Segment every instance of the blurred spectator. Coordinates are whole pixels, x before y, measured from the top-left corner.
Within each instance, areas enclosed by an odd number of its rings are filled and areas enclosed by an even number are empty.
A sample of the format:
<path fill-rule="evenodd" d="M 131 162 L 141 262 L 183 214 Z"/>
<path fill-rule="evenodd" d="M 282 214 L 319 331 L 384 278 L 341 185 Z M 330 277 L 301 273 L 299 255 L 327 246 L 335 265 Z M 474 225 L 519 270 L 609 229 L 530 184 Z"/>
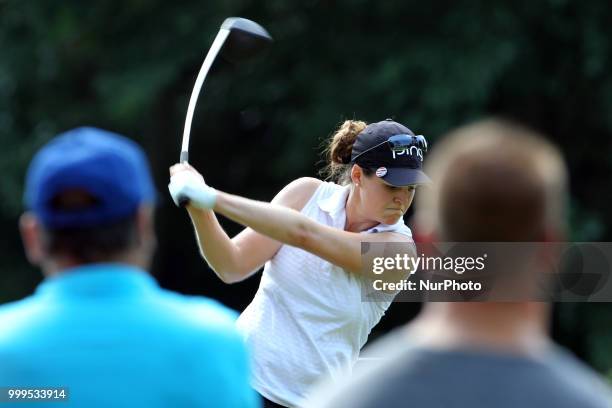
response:
<path fill-rule="evenodd" d="M 551 341 L 547 333 L 550 309 L 549 304 L 532 302 L 514 303 L 427 303 L 414 322 L 389 334 L 370 349 L 370 355 L 385 356 L 343 384 L 335 384 L 316 392 L 309 407 L 397 407 L 404 406 L 427 407 L 612 407 L 611 391 L 594 372 Z M 426 167 L 435 184 L 430 190 L 423 190 L 416 214 L 419 230 L 426 237 L 440 241 L 522 241 L 529 242 L 558 240 L 564 237 L 564 206 L 567 199 L 566 168 L 558 150 L 532 131 L 500 120 L 485 120 L 457 130 L 442 141 L 433 151 Z M 513 259 L 518 270 L 532 260 Z M 524 279 L 538 279 L 533 274 Z"/>
<path fill-rule="evenodd" d="M 29 261 L 42 269 L 45 279 L 32 296 L 0 307 L 0 387 L 31 389 L 66 387 L 69 406 L 90 407 L 187 407 L 191 406 L 252 407 L 260 404 L 249 384 L 247 355 L 241 338 L 234 328 L 235 314 L 211 299 L 183 296 L 161 289 L 147 272 L 156 246 L 153 218 L 155 192 L 146 157 L 138 145 L 122 136 L 94 128 L 78 128 L 60 135 L 42 148 L 30 163 L 25 188 L 25 200 L 28 210 L 20 219 L 21 234 Z"/>

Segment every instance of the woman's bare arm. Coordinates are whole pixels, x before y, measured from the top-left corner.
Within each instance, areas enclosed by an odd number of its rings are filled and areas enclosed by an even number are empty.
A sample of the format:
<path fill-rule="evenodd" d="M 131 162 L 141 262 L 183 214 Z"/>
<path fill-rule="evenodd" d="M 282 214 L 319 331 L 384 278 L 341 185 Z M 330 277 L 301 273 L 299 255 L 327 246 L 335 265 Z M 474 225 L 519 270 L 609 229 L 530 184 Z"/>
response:
<path fill-rule="evenodd" d="M 220 279 L 227 283 L 231 283 L 243 280 L 255 273 L 267 261 L 273 257 L 283 243 L 247 227 L 232 239 L 225 232 L 219 223 L 213 211 L 199 209 L 188 205 L 188 211 L 195 229 L 201 254 Z M 301 210 L 322 181 L 312 178 L 300 178 L 289 184 L 279 192 L 269 205 L 287 208 L 297 212 Z"/>
<path fill-rule="evenodd" d="M 316 255 L 352 273 L 361 273 L 361 242 L 412 242 L 409 238 L 400 234 L 389 232 L 373 234 L 364 234 L 346 231 L 321 224 L 311 219 L 292 208 L 272 203 L 268 203 L 252 200 L 222 192 L 218 192 L 214 211 L 277 241 L 303 249 Z"/>

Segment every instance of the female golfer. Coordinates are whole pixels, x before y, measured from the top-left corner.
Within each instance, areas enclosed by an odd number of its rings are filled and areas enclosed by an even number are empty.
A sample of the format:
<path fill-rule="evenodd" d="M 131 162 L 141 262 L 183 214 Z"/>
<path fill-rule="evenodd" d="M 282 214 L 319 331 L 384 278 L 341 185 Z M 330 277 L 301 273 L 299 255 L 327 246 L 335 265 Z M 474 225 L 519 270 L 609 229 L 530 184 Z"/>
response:
<path fill-rule="evenodd" d="M 224 282 L 233 283 L 249 277 L 265 264 L 259 288 L 252 302 L 243 312 L 237 322 L 253 354 L 253 386 L 264 398 L 265 406 L 300 406 L 314 382 L 326 377 L 338 378 L 349 373 L 370 331 L 378 322 L 390 304 L 390 299 L 382 302 L 361 302 L 361 293 L 368 282 L 361 273 L 361 242 L 403 242 L 412 247 L 412 236 L 402 217 L 413 201 L 415 186 L 430 181 L 421 169 L 427 145 L 423 136 L 416 136 L 406 127 L 389 119 L 368 125 L 360 121 L 345 121 L 334 134 L 328 146 L 329 171 L 339 184 L 311 178 L 300 178 L 290 183 L 278 193 L 271 203 L 260 202 L 225 193 L 208 187 L 201 176 L 190 165 L 178 164 L 171 167 L 170 191 L 176 203 L 189 198 L 188 212 L 195 227 L 201 252 L 210 266 Z M 215 212 L 247 227 L 234 238 L 229 238 L 218 222 Z"/>

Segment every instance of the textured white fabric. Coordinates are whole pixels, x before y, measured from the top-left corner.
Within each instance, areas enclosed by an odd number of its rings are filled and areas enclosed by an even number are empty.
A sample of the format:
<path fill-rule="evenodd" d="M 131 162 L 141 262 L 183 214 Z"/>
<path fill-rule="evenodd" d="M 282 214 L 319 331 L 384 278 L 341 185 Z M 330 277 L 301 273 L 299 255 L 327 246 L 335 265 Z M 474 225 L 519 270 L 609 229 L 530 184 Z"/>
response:
<path fill-rule="evenodd" d="M 271 261 L 266 263 L 259 288 L 252 302 L 239 317 L 237 326 L 244 335 L 253 355 L 253 386 L 261 394 L 270 400 L 287 406 L 300 406 L 312 385 L 325 376 L 337 379 L 350 373 L 353 365 L 373 326 L 377 324 L 392 300 L 381 302 L 361 302 L 361 291 L 364 280 L 314 255 L 295 247 L 283 245 Z M 300 212 L 319 223 L 343 229 L 346 221 L 345 206 L 350 187 L 343 187 L 333 183 L 323 182 Z M 365 232 L 393 231 L 411 237 L 411 232 L 401 219 L 394 225 L 379 225 Z"/>

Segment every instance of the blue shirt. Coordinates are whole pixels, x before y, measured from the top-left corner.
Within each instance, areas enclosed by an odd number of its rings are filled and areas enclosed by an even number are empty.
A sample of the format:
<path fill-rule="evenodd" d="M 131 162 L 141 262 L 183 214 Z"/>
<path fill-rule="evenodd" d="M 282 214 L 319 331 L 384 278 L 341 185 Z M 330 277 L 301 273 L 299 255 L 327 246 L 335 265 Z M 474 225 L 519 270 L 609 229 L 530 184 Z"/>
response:
<path fill-rule="evenodd" d="M 63 406 L 92 407 L 250 407 L 259 406 L 259 399 L 249 385 L 249 371 L 247 354 L 241 338 L 234 326 L 236 314 L 214 301 L 205 298 L 184 296 L 161 289 L 145 271 L 121 264 L 95 264 L 63 271 L 60 275 L 46 279 L 37 289 L 34 295 L 20 301 L 0 306 L 0 387 L 30 387 L 35 388 L 64 387 L 68 389 L 68 404 L 59 403 Z"/>

